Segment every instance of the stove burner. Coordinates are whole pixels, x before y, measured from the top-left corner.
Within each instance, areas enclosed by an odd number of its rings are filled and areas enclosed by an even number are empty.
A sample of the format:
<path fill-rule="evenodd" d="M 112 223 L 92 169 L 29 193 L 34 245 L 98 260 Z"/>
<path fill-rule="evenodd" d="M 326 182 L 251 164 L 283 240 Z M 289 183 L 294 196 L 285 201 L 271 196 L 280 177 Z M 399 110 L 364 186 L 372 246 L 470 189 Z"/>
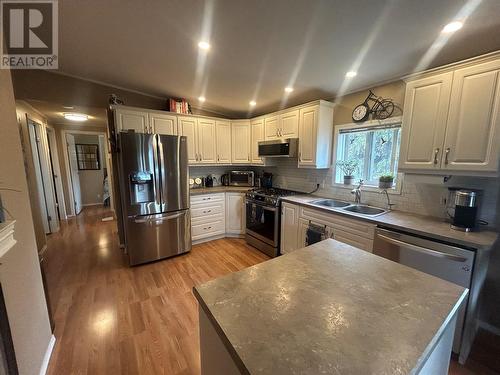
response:
<path fill-rule="evenodd" d="M 262 202 L 272 206 L 279 206 L 279 198 L 287 196 L 296 195 L 301 193 L 295 191 L 278 188 L 257 188 L 247 192 L 246 197 L 250 200 Z"/>

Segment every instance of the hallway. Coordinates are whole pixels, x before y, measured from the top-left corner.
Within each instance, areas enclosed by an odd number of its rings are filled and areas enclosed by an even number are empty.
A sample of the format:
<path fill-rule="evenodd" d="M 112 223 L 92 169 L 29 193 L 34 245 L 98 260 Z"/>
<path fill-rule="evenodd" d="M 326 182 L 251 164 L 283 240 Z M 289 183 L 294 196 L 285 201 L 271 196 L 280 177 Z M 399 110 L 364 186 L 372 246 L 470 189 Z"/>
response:
<path fill-rule="evenodd" d="M 194 246 L 191 253 L 168 260 L 130 268 L 118 244 L 116 221 L 101 222 L 102 218 L 110 215 L 110 211 L 99 206 L 87 207 L 78 217 L 62 223 L 60 232 L 50 236 L 48 242 L 46 275 L 51 305 L 55 322 L 56 345 L 50 362 L 48 374 L 199 374 L 198 318 L 197 304 L 191 292 L 192 286 L 225 274 L 239 270 L 268 259 L 265 255 L 246 245 L 243 240 L 225 239 Z"/>

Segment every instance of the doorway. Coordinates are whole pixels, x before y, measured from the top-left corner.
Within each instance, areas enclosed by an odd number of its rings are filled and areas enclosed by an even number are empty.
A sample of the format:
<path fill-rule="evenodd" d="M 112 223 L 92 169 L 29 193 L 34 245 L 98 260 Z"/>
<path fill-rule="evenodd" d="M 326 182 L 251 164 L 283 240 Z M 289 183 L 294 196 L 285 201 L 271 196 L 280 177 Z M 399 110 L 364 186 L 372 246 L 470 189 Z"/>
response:
<path fill-rule="evenodd" d="M 50 160 L 50 155 L 48 141 L 42 128 L 42 125 L 28 118 L 27 122 L 34 167 L 39 202 L 41 210 L 43 226 L 46 234 L 57 232 L 59 229 L 59 217 L 57 207 L 57 201 L 53 179 L 53 171 Z"/>
<path fill-rule="evenodd" d="M 78 131 L 63 130 L 62 137 L 66 144 L 64 155 L 66 164 L 67 180 L 69 195 L 68 216 L 74 216 L 79 215 L 85 206 L 91 206 L 102 205 L 109 206 L 113 209 L 112 191 L 109 189 L 110 159 L 108 153 L 106 136 L 104 132 Z"/>

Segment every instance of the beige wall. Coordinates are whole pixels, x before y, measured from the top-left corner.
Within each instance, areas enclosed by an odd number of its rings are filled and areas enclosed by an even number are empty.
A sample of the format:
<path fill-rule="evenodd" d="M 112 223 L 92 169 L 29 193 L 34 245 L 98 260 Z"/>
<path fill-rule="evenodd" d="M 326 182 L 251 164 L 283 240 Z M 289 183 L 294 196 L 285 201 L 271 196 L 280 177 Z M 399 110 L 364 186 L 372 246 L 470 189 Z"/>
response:
<path fill-rule="evenodd" d="M 363 102 L 368 95 L 368 90 L 361 90 L 363 91 L 356 92 L 334 100 L 336 104 L 334 111 L 334 125 L 352 123 L 352 112 L 355 107 Z M 399 80 L 394 82 L 372 88 L 371 89 L 375 95 L 392 99 L 402 110 L 404 101 L 405 85 L 403 81 Z M 393 116 L 402 114 L 396 109 Z"/>
<path fill-rule="evenodd" d="M 9 187 L 20 192 L 2 192 L 2 200 L 16 220 L 15 233 L 17 243 L 3 259 L 0 268 L 0 279 L 4 294 L 20 375 L 32 375 L 39 374 L 43 359 L 49 344 L 51 336 L 49 320 L 40 271 L 30 199 L 20 138 L 20 129 L 16 119 L 16 109 L 12 87 L 10 71 L 1 69 L 0 74 L 0 155 L 0 180 L 4 185 L 7 180 Z"/>
<path fill-rule="evenodd" d="M 38 252 L 41 251 L 46 245 L 46 237 L 42 219 L 42 213 L 39 198 L 31 146 L 27 121 L 27 117 L 38 123 L 43 124 L 47 123 L 45 118 L 35 111 L 28 105 L 21 101 L 16 101 L 16 113 L 18 122 L 20 126 L 21 144 L 24 156 L 30 201 L 31 210 L 32 214 Z"/>

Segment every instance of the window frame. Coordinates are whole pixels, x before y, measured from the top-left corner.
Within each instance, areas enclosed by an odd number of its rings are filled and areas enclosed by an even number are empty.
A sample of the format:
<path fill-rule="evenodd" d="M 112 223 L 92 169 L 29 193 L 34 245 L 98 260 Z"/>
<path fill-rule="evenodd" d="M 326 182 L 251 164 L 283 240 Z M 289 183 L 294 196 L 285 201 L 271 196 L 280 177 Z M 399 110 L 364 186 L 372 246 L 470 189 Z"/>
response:
<path fill-rule="evenodd" d="M 396 125 L 400 124 L 402 129 L 402 116 L 397 116 L 382 120 L 372 120 L 361 123 L 350 123 L 334 126 L 334 142 L 332 163 L 333 167 L 332 176 L 332 186 L 339 188 L 352 189 L 354 185 L 347 185 L 337 182 L 338 169 L 336 164 L 339 150 L 339 143 L 340 132 L 342 131 L 354 129 L 375 127 Z M 398 172 L 396 178 L 396 184 L 391 189 L 387 189 L 389 194 L 401 194 L 404 177 L 404 173 Z M 380 190 L 377 185 L 367 184 L 363 186 L 363 190 L 379 192 Z M 368 168 L 367 163 L 365 163 L 365 168 Z M 400 141 L 400 151 L 401 153 L 401 139 Z M 366 160 L 368 153 L 364 155 Z M 397 158 L 399 160 L 400 153 Z"/>

